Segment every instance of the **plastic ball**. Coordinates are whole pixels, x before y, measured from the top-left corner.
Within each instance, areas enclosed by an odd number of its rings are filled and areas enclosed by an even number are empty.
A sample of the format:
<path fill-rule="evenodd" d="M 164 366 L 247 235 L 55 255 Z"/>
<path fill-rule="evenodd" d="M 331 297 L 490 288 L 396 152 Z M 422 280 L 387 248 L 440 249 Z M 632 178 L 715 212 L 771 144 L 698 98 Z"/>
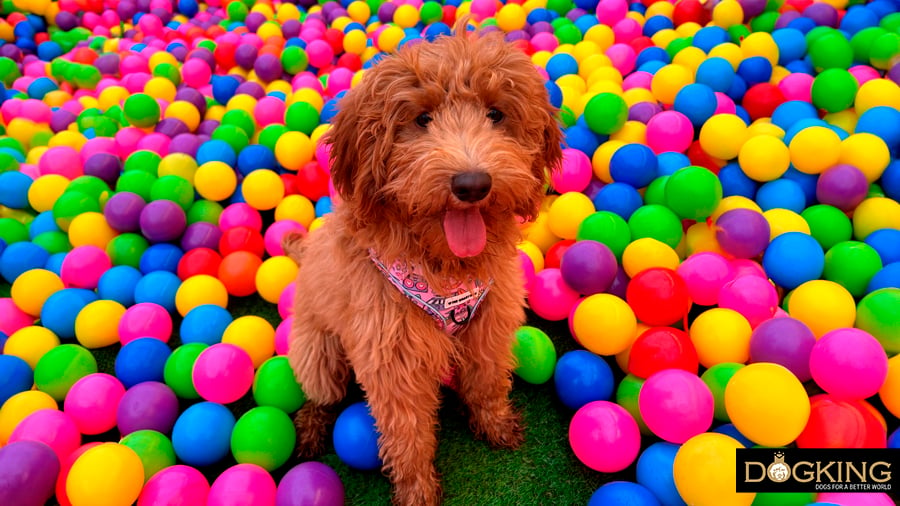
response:
<path fill-rule="evenodd" d="M 713 415 L 716 420 L 725 421 L 730 421 L 725 404 L 725 390 L 728 383 L 736 372 L 744 367 L 744 363 L 722 362 L 707 369 L 700 377 L 702 381 L 706 384 L 713 396 L 714 402 L 714 406 Z"/>
<path fill-rule="evenodd" d="M 652 432 L 664 440 L 673 443 L 683 443 L 695 435 L 705 432 L 711 425 L 713 417 L 713 396 L 706 384 L 695 374 L 677 369 L 658 371 L 646 379 L 639 395 L 639 405 L 642 418 Z"/>
<path fill-rule="evenodd" d="M 160 107 L 156 100 L 146 94 L 138 93 L 130 96 L 125 100 L 122 110 L 124 118 L 132 125 L 142 128 L 155 125 L 160 120 Z"/>
<path fill-rule="evenodd" d="M 10 291 L 11 298 L 18 308 L 27 314 L 35 316 L 40 315 L 44 302 L 54 293 L 64 288 L 63 282 L 57 274 L 45 269 L 33 269 L 23 273 L 13 281 Z"/>
<path fill-rule="evenodd" d="M 790 164 L 790 153 L 789 149 L 780 138 L 767 134 L 762 134 L 751 137 L 741 146 L 738 158 L 741 168 L 747 176 L 756 181 L 763 182 L 775 180 L 786 172 Z"/>
<path fill-rule="evenodd" d="M 637 461 L 636 472 L 637 483 L 648 489 L 659 502 L 665 505 L 680 506 L 685 504 L 681 498 L 675 484 L 673 472 L 673 464 L 680 445 L 664 442 L 655 442 L 642 451 Z"/>
<path fill-rule="evenodd" d="M 756 276 L 739 276 L 724 285 L 719 293 L 719 306 L 723 308 L 732 309 L 743 315 L 753 328 L 773 316 L 778 305 L 778 295 L 776 290 L 769 280 Z"/>
<path fill-rule="evenodd" d="M 589 402 L 601 400 L 610 400 L 614 389 L 613 373 L 607 362 L 597 355 L 585 350 L 575 350 L 563 354 L 557 363 L 553 374 L 555 390 L 561 402 L 570 409 L 577 410 Z"/>
<path fill-rule="evenodd" d="M 569 426 L 569 443 L 576 457 L 589 468 L 601 472 L 618 472 L 628 467 L 637 457 L 640 447 L 640 432 L 634 418 L 622 407 L 609 401 L 595 401 L 582 406 L 574 415 Z"/>
<path fill-rule="evenodd" d="M 614 152 L 609 163 L 610 176 L 614 182 L 625 183 L 635 188 L 642 188 L 647 186 L 658 176 L 658 163 L 656 155 L 650 148 L 642 144 L 633 144 L 624 145 Z"/>
<path fill-rule="evenodd" d="M 801 321 L 790 317 L 782 317 L 768 320 L 762 323 L 752 332 L 750 340 L 750 358 L 752 362 L 769 362 L 781 365 L 791 371 L 800 381 L 805 382 L 812 378 L 809 367 L 809 359 L 812 349 L 816 342 L 816 338 L 811 330 Z"/>
<path fill-rule="evenodd" d="M 634 277 L 629 284 L 626 296 L 628 303 L 633 309 L 637 319 L 649 325 L 670 325 L 684 318 L 692 305 L 686 284 L 674 270 L 663 268 L 652 268 L 643 271 Z"/>
<path fill-rule="evenodd" d="M 114 229 L 120 232 L 133 232 L 139 230 L 139 220 L 141 212 L 146 203 L 141 196 L 131 192 L 121 191 L 112 196 L 107 202 L 103 210 L 103 214 L 108 224 Z"/>
<path fill-rule="evenodd" d="M 672 110 L 656 114 L 647 122 L 646 137 L 648 146 L 657 154 L 664 152 L 685 152 L 693 141 L 694 133 L 694 128 L 689 118 L 678 111 Z"/>
<path fill-rule="evenodd" d="M 528 298 L 531 309 L 542 318 L 552 321 L 559 321 L 565 319 L 569 314 L 572 308 L 579 298 L 579 293 L 566 284 L 559 269 L 548 268 L 537 273 L 531 287 Z"/>
<path fill-rule="evenodd" d="M 138 501 L 138 506 L 147 506 L 175 501 L 183 501 L 190 504 L 205 504 L 208 496 L 210 486 L 205 476 L 195 468 L 184 465 L 174 465 L 160 470 L 148 480 L 141 491 Z"/>
<path fill-rule="evenodd" d="M 625 481 L 612 481 L 603 485 L 593 493 L 588 503 L 589 506 L 601 506 L 619 504 L 630 504 L 636 506 L 655 506 L 660 504 L 654 494 L 643 486 L 639 484 Z"/>
<path fill-rule="evenodd" d="M 129 343 L 136 339 L 144 337 L 150 337 L 166 343 L 172 334 L 172 320 L 168 312 L 160 305 L 153 303 L 138 303 L 125 310 L 118 323 L 119 340 L 124 345 Z"/>
<path fill-rule="evenodd" d="M 219 280 L 212 276 L 204 274 L 198 274 L 185 279 L 183 283 L 177 288 L 175 295 L 175 307 L 180 315 L 185 316 L 195 308 L 204 305 L 211 305 L 225 308 L 228 303 L 228 294 L 225 285 Z"/>
<path fill-rule="evenodd" d="M 375 426 L 375 421 L 365 403 L 358 402 L 346 408 L 338 417 L 335 423 L 333 434 L 333 440 L 335 451 L 342 462 L 352 468 L 359 470 L 372 470 L 381 467 L 378 444 L 379 435 Z"/>
<path fill-rule="evenodd" d="M 750 357 L 750 342 L 752 330 L 749 323 L 744 317 L 735 311 L 723 308 L 714 308 L 706 311 L 696 317 L 690 328 L 690 336 L 696 350 L 700 364 L 707 368 L 720 363 L 730 362 L 739 363 L 746 363 Z"/>
<path fill-rule="evenodd" d="M 810 126 L 801 130 L 795 134 L 789 142 L 789 146 L 791 162 L 796 169 L 802 172 L 810 174 L 820 174 L 837 163 L 841 153 L 840 138 L 833 129 L 822 126 Z"/>
<path fill-rule="evenodd" d="M 283 198 L 285 193 L 283 181 L 275 172 L 267 169 L 259 169 L 246 176 L 241 184 L 241 188 L 242 194 L 247 203 L 257 210 L 270 210 L 275 208 Z"/>
<path fill-rule="evenodd" d="M 829 332 L 820 337 L 812 348 L 809 365 L 812 376 L 816 383 L 836 399 L 865 399 L 877 393 L 884 383 L 888 373 L 888 358 L 880 343 L 867 332 L 857 329 L 838 329 Z"/>
<path fill-rule="evenodd" d="M 120 401 L 125 392 L 125 388 L 119 380 L 110 375 L 102 373 L 94 373 L 81 378 L 71 387 L 65 398 L 64 410 L 72 419 L 81 433 L 87 435 L 100 434 L 109 430 L 116 426 L 116 412 Z"/>
<path fill-rule="evenodd" d="M 72 506 L 130 504 L 137 500 L 144 482 L 143 464 L 138 456 L 132 449 L 117 443 L 103 443 L 88 450 L 75 461 L 70 470 L 66 482 L 66 493 Z"/>
<path fill-rule="evenodd" d="M 637 322 L 632 308 L 623 300 L 615 295 L 607 294 L 595 294 L 585 298 L 575 307 L 571 317 L 571 325 L 577 341 L 590 351 L 599 355 L 615 355 L 627 349 L 634 340 L 637 329 Z"/>
<path fill-rule="evenodd" d="M 171 441 L 165 435 L 153 430 L 139 430 L 131 433 L 121 439 L 120 444 L 132 449 L 142 461 L 145 482 L 161 470 L 174 465 L 176 460 Z"/>
<path fill-rule="evenodd" d="M 228 454 L 231 436 L 235 423 L 234 415 L 222 405 L 210 402 L 203 402 L 193 405 L 183 411 L 176 421 L 172 430 L 172 442 L 177 457 L 188 465 L 197 466 L 210 465 L 220 461 Z"/>
<path fill-rule="evenodd" d="M 253 381 L 254 369 L 250 355 L 241 348 L 233 344 L 223 343 L 217 343 L 204 350 L 198 357 L 194 365 L 192 375 L 194 386 L 202 398 L 208 401 L 224 404 L 236 401 L 249 391 Z"/>
<path fill-rule="evenodd" d="M 225 506 L 233 503 L 235 496 L 244 497 L 253 504 L 275 504 L 276 490 L 276 484 L 274 478 L 264 469 L 254 464 L 238 464 L 223 471 L 210 486 L 207 502 L 208 506 Z"/>
<path fill-rule="evenodd" d="M 696 350 L 687 334 L 679 329 L 668 327 L 651 327 L 638 335 L 632 344 L 628 356 L 627 368 L 630 374 L 645 379 L 660 371 L 667 369 L 679 369 L 695 374 L 698 370 L 698 359 Z"/>
<path fill-rule="evenodd" d="M 14 395 L 31 389 L 33 385 L 33 372 L 31 366 L 24 360 L 16 356 L 6 354 L 0 356 L 0 407 L 8 399 Z"/>
<path fill-rule="evenodd" d="M 690 166 L 678 170 L 671 175 L 665 186 L 665 195 L 666 205 L 676 213 L 680 218 L 698 220 L 708 217 L 717 207 L 722 198 L 722 186 L 716 175 L 707 169 L 695 166 Z"/>
<path fill-rule="evenodd" d="M 269 359 L 258 368 L 252 387 L 253 397 L 257 405 L 275 407 L 287 413 L 292 413 L 299 409 L 304 403 L 306 398 L 301 388 L 294 376 L 293 371 L 286 357 L 278 356 Z"/>
<path fill-rule="evenodd" d="M 248 251 L 235 251 L 225 255 L 220 263 L 218 277 L 224 285 L 229 295 L 241 297 L 250 295 L 256 292 L 255 276 L 262 263 L 261 258 Z"/>
<path fill-rule="evenodd" d="M 166 342 L 150 337 L 143 337 L 132 340 L 123 346 L 116 357 L 115 364 L 115 370 L 116 376 L 122 383 L 127 388 L 146 381 L 154 381 L 161 382 L 163 378 L 163 369 L 171 351 Z"/>
<path fill-rule="evenodd" d="M 46 444 L 56 455 L 61 462 L 81 445 L 81 435 L 71 417 L 64 412 L 54 409 L 42 409 L 29 414 L 23 418 L 9 436 L 8 444 L 13 444 L 18 441 L 37 441 Z"/>
<path fill-rule="evenodd" d="M 141 272 L 131 266 L 123 265 L 112 267 L 99 279 L 97 292 L 101 299 L 107 299 L 118 303 L 123 306 L 130 306 L 134 304 L 134 291 L 135 287 L 142 277 Z M 72 324 L 72 337 L 74 337 L 75 327 L 75 321 L 73 317 Z M 90 299 L 86 304 L 95 301 Z"/>
<path fill-rule="evenodd" d="M 525 381 L 532 384 L 543 384 L 550 380 L 553 374 L 557 356 L 555 347 L 547 334 L 535 327 L 523 326 L 516 331 L 512 349 L 517 365 L 513 372 Z"/>
<path fill-rule="evenodd" d="M 47 393 L 58 401 L 63 401 L 71 388 L 82 377 L 98 372 L 96 359 L 88 350 L 75 344 L 62 344 L 51 349 L 44 354 L 34 368 L 34 376 L 35 386 L 40 390 Z"/>
<path fill-rule="evenodd" d="M 265 406 L 259 406 L 249 410 L 240 417 L 234 426 L 231 437 L 231 450 L 237 462 L 243 464 L 248 463 L 257 465 L 268 471 L 272 471 L 284 465 L 290 457 L 295 444 L 296 432 L 293 423 L 288 414 L 277 408 Z"/>
<path fill-rule="evenodd" d="M 172 390 L 160 382 L 147 381 L 133 386 L 127 390 L 121 399 L 117 411 L 116 422 L 120 432 L 124 435 L 140 430 L 153 430 L 166 434 L 170 432 L 178 414 L 178 401 Z"/>
<path fill-rule="evenodd" d="M 276 504 L 314 504 L 324 506 L 339 506 L 344 504 L 345 498 L 344 488 L 339 476 L 330 466 L 319 462 L 311 461 L 298 464 L 292 468 L 283 476 L 278 484 L 276 495 Z"/>
<path fill-rule="evenodd" d="M 590 99 L 585 106 L 584 113 L 584 118 L 589 128 L 596 134 L 607 135 L 617 132 L 622 128 L 627 120 L 628 114 L 628 106 L 623 98 L 613 93 L 599 93 Z"/>
<path fill-rule="evenodd" d="M 836 164 L 827 169 L 819 176 L 816 186 L 816 198 L 822 204 L 831 205 L 848 212 L 856 208 L 865 198 L 868 192 L 869 184 L 864 173 L 852 165 L 842 164 Z"/>
<path fill-rule="evenodd" d="M 855 325 L 859 329 L 867 332 L 872 335 L 878 340 L 889 355 L 900 353 L 900 339 L 898 339 L 898 321 L 892 317 L 900 307 L 900 288 L 883 288 L 870 293 L 865 296 L 859 301 Z"/>
<path fill-rule="evenodd" d="M 220 342 L 226 328 L 233 322 L 233 317 L 224 307 L 213 304 L 201 304 L 188 311 L 180 325 L 180 334 L 183 343 L 202 343 L 210 345 Z"/>
<path fill-rule="evenodd" d="M 853 327 L 856 319 L 856 306 L 852 296 L 846 289 L 837 283 L 825 280 L 812 280 L 801 285 L 794 290 L 789 298 L 787 310 L 791 317 L 798 319 L 808 326 L 817 338 L 832 330 Z M 862 330 L 872 332 L 861 325 Z"/>
<path fill-rule="evenodd" d="M 59 338 L 51 331 L 45 328 L 38 326 L 28 326 L 20 329 L 14 332 L 7 338 L 3 344 L 3 354 L 15 357 L 21 359 L 32 369 L 36 368 L 42 358 L 60 344 Z"/>
<path fill-rule="evenodd" d="M 764 252 L 762 264 L 768 276 L 778 285 L 790 290 L 808 281 L 818 279 L 823 273 L 826 263 L 826 256 L 820 245 L 812 236 L 798 232 L 787 232 L 774 238 Z"/>
<path fill-rule="evenodd" d="M 689 504 L 701 506 L 722 504 L 743 505 L 749 506 L 753 501 L 756 493 L 735 493 L 736 467 L 736 449 L 743 446 L 731 436 L 714 433 L 704 433 L 693 437 L 684 443 L 678 450 L 673 461 L 673 471 L 674 481 L 682 500 Z"/>
<path fill-rule="evenodd" d="M 825 255 L 824 262 L 824 279 L 836 282 L 848 290 L 854 298 L 860 298 L 866 293 L 870 280 L 883 266 L 881 259 L 876 250 L 864 242 L 854 241 L 844 241 L 831 247 Z"/>
<path fill-rule="evenodd" d="M 585 153 L 576 149 L 568 148 L 563 150 L 563 158 L 561 163 L 559 169 L 551 173 L 551 183 L 554 189 L 561 194 L 572 191 L 580 192 L 584 190 L 590 182 L 592 174 L 591 160 Z"/>
<path fill-rule="evenodd" d="M 837 399 L 827 394 L 821 394 L 811 397 L 811 409 L 810 418 L 804 430 L 798 437 L 796 443 L 798 448 L 884 448 L 886 444 L 886 433 L 883 423 L 872 407 L 861 400 L 854 401 Z"/>
<path fill-rule="evenodd" d="M 753 363 L 737 371 L 726 386 L 725 395 L 725 406 L 730 419 L 740 432 L 758 444 L 769 446 L 778 446 L 785 445 L 795 440 L 805 426 L 810 414 L 809 400 L 803 386 L 794 374 L 784 367 L 777 364 L 767 363 Z"/>
<path fill-rule="evenodd" d="M 0 472 L 4 477 L 3 483 L 0 487 L 0 500 L 5 504 L 38 505 L 46 503 L 54 494 L 54 488 L 57 476 L 60 470 L 60 463 L 58 458 L 49 446 L 38 441 L 22 440 L 5 445 L 0 450 Z"/>
<path fill-rule="evenodd" d="M 567 249 L 560 266 L 560 272 L 566 284 L 582 294 L 589 295 L 604 292 L 612 282 L 615 277 L 617 266 L 616 259 L 610 248 L 600 242 L 589 240 L 577 242 Z"/>
<path fill-rule="evenodd" d="M 178 239 L 184 231 L 187 225 L 185 211 L 176 203 L 169 200 L 157 200 L 147 204 L 140 212 L 140 228 L 143 235 L 151 242 L 165 242 Z"/>
<path fill-rule="evenodd" d="M 699 305 L 709 306 L 717 304 L 719 292 L 724 284 L 734 279 L 735 272 L 729 261 L 719 254 L 712 252 L 700 252 L 691 255 L 682 262 L 676 269 L 677 274 L 685 281 L 690 298 Z"/>
<path fill-rule="evenodd" d="M 818 108 L 823 109 L 828 112 L 839 112 L 851 106 L 859 87 L 858 81 L 846 69 L 830 68 L 821 72 L 814 78 L 811 90 L 812 103 Z"/>

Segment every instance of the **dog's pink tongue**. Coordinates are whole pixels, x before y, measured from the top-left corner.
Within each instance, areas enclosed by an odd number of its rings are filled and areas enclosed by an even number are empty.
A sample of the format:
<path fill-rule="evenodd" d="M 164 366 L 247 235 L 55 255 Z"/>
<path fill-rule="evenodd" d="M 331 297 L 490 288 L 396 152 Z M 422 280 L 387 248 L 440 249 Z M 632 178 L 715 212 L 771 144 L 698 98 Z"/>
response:
<path fill-rule="evenodd" d="M 451 251 L 458 257 L 469 257 L 477 255 L 486 247 L 486 231 L 483 219 L 480 212 L 477 208 L 471 207 L 463 210 L 450 210 L 446 212 L 443 223 L 444 232 Z"/>

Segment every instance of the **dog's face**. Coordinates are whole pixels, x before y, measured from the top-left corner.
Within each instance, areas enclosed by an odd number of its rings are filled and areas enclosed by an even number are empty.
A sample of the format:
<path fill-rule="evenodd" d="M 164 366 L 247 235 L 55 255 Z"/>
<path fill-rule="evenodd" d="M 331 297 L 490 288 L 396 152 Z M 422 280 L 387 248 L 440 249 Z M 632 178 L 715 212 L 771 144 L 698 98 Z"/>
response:
<path fill-rule="evenodd" d="M 352 207 L 357 228 L 382 220 L 421 224 L 425 231 L 423 235 L 437 237 L 456 257 L 471 257 L 482 253 L 497 222 L 535 216 L 543 197 L 546 169 L 556 167 L 561 157 L 561 133 L 542 80 L 527 55 L 493 35 L 458 34 L 412 45 L 376 64 L 342 100 L 326 142 L 330 143 L 332 180 L 344 204 Z"/>

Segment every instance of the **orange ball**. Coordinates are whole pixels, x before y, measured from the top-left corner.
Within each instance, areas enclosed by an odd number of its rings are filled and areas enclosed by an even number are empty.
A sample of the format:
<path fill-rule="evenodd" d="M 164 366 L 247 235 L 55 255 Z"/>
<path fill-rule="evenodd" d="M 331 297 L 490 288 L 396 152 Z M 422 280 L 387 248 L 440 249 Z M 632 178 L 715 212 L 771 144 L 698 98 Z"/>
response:
<path fill-rule="evenodd" d="M 262 259 L 258 256 L 246 251 L 235 251 L 223 257 L 218 269 L 218 276 L 224 285 L 229 295 L 240 297 L 252 295 L 256 292 L 256 274 L 262 264 Z"/>

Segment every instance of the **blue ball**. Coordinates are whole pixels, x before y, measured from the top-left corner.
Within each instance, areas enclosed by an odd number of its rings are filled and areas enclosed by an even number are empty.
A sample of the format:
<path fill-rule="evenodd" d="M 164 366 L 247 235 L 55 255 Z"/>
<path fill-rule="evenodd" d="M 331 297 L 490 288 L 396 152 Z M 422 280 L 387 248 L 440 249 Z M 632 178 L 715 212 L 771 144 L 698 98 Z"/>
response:
<path fill-rule="evenodd" d="M 570 409 L 577 410 L 589 402 L 601 400 L 609 400 L 614 392 L 615 382 L 612 370 L 603 358 L 591 352 L 584 350 L 574 350 L 563 354 L 556 363 L 554 374 L 554 383 L 556 392 L 561 402 Z"/>
<path fill-rule="evenodd" d="M 725 423 L 713 429 L 712 432 L 723 434 L 733 438 L 736 440 L 746 448 L 751 448 L 755 446 L 755 443 L 741 433 L 733 423 Z"/>
<path fill-rule="evenodd" d="M 643 26 L 642 33 L 644 36 L 651 37 L 656 33 L 662 30 L 674 28 L 674 23 L 668 17 L 661 15 L 655 15 L 646 19 Z"/>
<path fill-rule="evenodd" d="M 438 23 L 433 23 L 426 27 L 424 34 L 426 39 L 430 41 L 434 41 L 436 39 L 440 36 L 448 35 L 451 34 L 451 29 L 447 24 L 440 22 L 436 22 Z"/>
<path fill-rule="evenodd" d="M 325 102 L 320 113 L 320 120 L 323 124 L 326 123 L 330 123 L 338 111 L 338 99 L 336 98 Z"/>
<path fill-rule="evenodd" d="M 587 506 L 660 506 L 661 503 L 657 499 L 652 492 L 645 487 L 636 483 L 624 481 L 613 481 L 603 485 L 592 494 Z"/>
<path fill-rule="evenodd" d="M 785 145 L 789 145 L 795 135 L 804 129 L 814 126 L 820 126 L 829 128 L 829 124 L 818 118 L 801 118 L 794 122 L 787 128 L 782 128 L 785 130 L 784 141 Z M 777 108 L 775 112 L 777 113 Z"/>
<path fill-rule="evenodd" d="M 695 79 L 697 83 L 704 84 L 710 87 L 712 90 L 723 93 L 727 92 L 735 79 L 735 72 L 730 62 L 722 57 L 713 57 L 705 60 L 698 66 Z"/>
<path fill-rule="evenodd" d="M 740 77 L 744 80 L 748 88 L 754 85 L 767 82 L 771 79 L 773 68 L 772 64 L 767 58 L 760 56 L 751 56 L 742 60 L 738 67 L 737 72 Z"/>
<path fill-rule="evenodd" d="M 545 22 L 549 23 L 556 17 L 557 17 L 556 13 L 545 8 L 541 7 L 532 10 L 527 14 L 526 20 L 529 25 L 533 25 L 539 22 Z"/>
<path fill-rule="evenodd" d="M 171 350 L 165 342 L 151 337 L 142 337 L 129 342 L 120 349 L 115 360 L 115 375 L 127 389 L 139 383 L 147 381 L 164 382 L 164 368 L 167 360 L 171 354 Z"/>
<path fill-rule="evenodd" d="M 635 61 L 635 66 L 638 67 L 650 61 L 660 61 L 666 63 L 671 63 L 671 57 L 665 49 L 655 46 L 651 46 L 646 48 L 645 48 L 639 52 Z M 662 17 L 661 15 L 656 17 Z"/>
<path fill-rule="evenodd" d="M 803 33 L 804 35 L 808 33 L 813 29 L 817 27 L 816 21 L 806 17 L 801 17 L 790 21 L 786 27 L 796 29 Z"/>
<path fill-rule="evenodd" d="M 222 460 L 229 454 L 231 435 L 236 422 L 234 416 L 229 409 L 220 404 L 209 402 L 200 402 L 189 407 L 177 418 L 172 431 L 172 442 L 176 456 L 186 464 L 194 466 L 205 466 L 214 464 Z"/>
<path fill-rule="evenodd" d="M 791 290 L 808 281 L 819 279 L 823 272 L 825 263 L 825 254 L 817 240 L 808 234 L 797 232 L 788 232 L 780 235 L 771 241 L 764 254 L 762 265 L 769 278 L 776 284 L 786 289 Z"/>
<path fill-rule="evenodd" d="M 578 74 L 578 62 L 572 55 L 565 53 L 557 53 L 549 58 L 547 62 L 545 68 L 551 80 L 555 80 L 565 75 Z"/>
<path fill-rule="evenodd" d="M 879 15 L 872 9 L 870 9 L 863 5 L 854 5 L 847 10 L 839 25 L 840 30 L 846 32 L 851 36 L 866 28 L 878 26 L 879 22 Z"/>
<path fill-rule="evenodd" d="M 891 107 L 885 106 L 876 106 L 866 111 L 860 115 L 855 128 L 855 133 L 870 133 L 882 138 L 895 155 L 900 145 L 900 111 Z"/>
<path fill-rule="evenodd" d="M 628 184 L 624 183 L 615 182 L 606 185 L 594 196 L 593 201 L 596 210 L 612 212 L 620 216 L 627 221 L 634 212 L 643 205 L 643 200 L 640 194 L 635 188 Z"/>
<path fill-rule="evenodd" d="M 314 208 L 316 217 L 321 217 L 332 212 L 332 202 L 330 197 L 324 196 L 319 199 L 315 204 Z"/>
<path fill-rule="evenodd" d="M 650 491 L 660 503 L 666 506 L 681 506 L 685 505 L 675 485 L 673 469 L 674 460 L 680 445 L 667 442 L 656 442 L 647 447 L 638 458 L 636 468 L 636 479 L 638 483 Z"/>
<path fill-rule="evenodd" d="M 718 175 L 723 189 L 723 197 L 734 196 L 742 196 L 751 199 L 755 198 L 759 184 L 756 181 L 748 177 L 743 171 L 738 163 L 733 162 L 725 165 L 720 171 Z"/>
<path fill-rule="evenodd" d="M 900 288 L 900 262 L 896 262 L 886 265 L 872 277 L 867 287 L 866 294 L 882 288 Z"/>
<path fill-rule="evenodd" d="M 661 176 L 672 175 L 679 169 L 690 166 L 692 164 L 688 156 L 682 153 L 671 151 L 667 151 L 657 155 L 658 167 L 658 175 Z"/>
<path fill-rule="evenodd" d="M 53 216 L 52 211 L 44 211 L 36 216 L 29 225 L 29 236 L 32 240 L 39 235 L 46 232 L 60 232 L 61 230 L 58 226 Z"/>
<path fill-rule="evenodd" d="M 33 372 L 30 366 L 22 359 L 13 355 L 0 355 L 0 407 L 9 398 L 18 393 L 30 390 L 33 385 Z"/>
<path fill-rule="evenodd" d="M 58 90 L 59 89 L 56 83 L 52 80 L 46 77 L 40 77 L 31 82 L 27 88 L 28 97 L 33 99 L 42 100 L 47 93 Z M 42 47 L 45 44 L 41 44 Z"/>
<path fill-rule="evenodd" d="M 574 24 L 579 30 L 583 34 L 587 32 L 591 28 L 599 24 L 598 19 L 594 16 L 587 14 L 580 16 L 575 20 Z M 593 9 L 588 11 L 593 12 Z"/>
<path fill-rule="evenodd" d="M 373 470 L 379 468 L 382 463 L 378 453 L 378 439 L 379 435 L 375 427 L 375 421 L 369 412 L 367 404 L 363 402 L 358 402 L 346 408 L 338 417 L 335 423 L 333 433 L 333 442 L 336 454 L 342 462 L 352 468 L 359 470 Z"/>
<path fill-rule="evenodd" d="M 663 67 L 668 64 L 658 60 L 651 60 L 644 63 L 637 68 L 637 71 L 646 72 L 650 74 L 654 74 Z"/>
<path fill-rule="evenodd" d="M 62 339 L 75 339 L 75 322 L 78 314 L 86 305 L 101 298 L 95 291 L 85 289 L 67 288 L 50 295 L 42 307 L 40 316 L 41 324 Z"/>
<path fill-rule="evenodd" d="M 225 141 L 218 139 L 212 139 L 201 144 L 196 155 L 197 164 L 201 165 L 210 161 L 220 161 L 232 167 L 236 166 L 237 157 L 232 147 Z"/>
<path fill-rule="evenodd" d="M 552 105 L 557 108 L 561 107 L 563 99 L 562 90 L 555 82 L 551 81 L 545 81 L 544 86 L 548 93 L 549 100 Z"/>
<path fill-rule="evenodd" d="M 747 90 L 748 86 L 744 78 L 737 74 L 735 74 L 730 86 L 724 93 L 736 103 L 741 103 L 743 97 Z"/>
<path fill-rule="evenodd" d="M 776 208 L 780 208 L 790 210 L 798 214 L 802 212 L 806 207 L 806 196 L 800 185 L 795 181 L 788 179 L 777 179 L 763 184 L 758 190 L 756 196 L 756 201 L 764 212 Z"/>
<path fill-rule="evenodd" d="M 811 75 L 816 75 L 815 70 L 811 62 L 804 59 L 798 59 L 790 62 L 783 67 L 792 73 L 803 73 Z"/>
<path fill-rule="evenodd" d="M 213 75 L 211 80 L 213 96 L 214 99 L 221 104 L 226 104 L 234 95 L 240 83 L 236 77 L 225 75 Z"/>
<path fill-rule="evenodd" d="M 178 265 L 184 253 L 179 247 L 169 243 L 158 243 L 148 247 L 141 256 L 139 264 L 140 269 L 143 274 L 147 274 L 156 271 L 164 271 L 176 273 Z"/>
<path fill-rule="evenodd" d="M 875 249 L 881 258 L 883 266 L 897 262 L 900 262 L 900 230 L 892 229 L 880 229 L 873 232 L 866 237 L 864 242 Z"/>
<path fill-rule="evenodd" d="M 134 292 L 134 297 L 135 303 L 150 302 L 155 303 L 163 307 L 170 313 L 175 313 L 176 309 L 175 302 L 175 297 L 178 289 L 181 284 L 181 280 L 175 274 L 168 271 L 154 271 L 143 276 L 141 280 L 137 282 Z"/>
<path fill-rule="evenodd" d="M 28 196 L 28 191 L 33 181 L 31 177 L 19 171 L 9 171 L 0 174 L 0 205 L 14 209 L 26 209 L 29 207 Z"/>
<path fill-rule="evenodd" d="M 714 90 L 710 87 L 701 83 L 693 83 L 682 88 L 676 95 L 674 103 L 674 110 L 683 114 L 689 119 L 695 128 L 699 129 L 715 113 L 717 106 L 717 101 Z"/>
<path fill-rule="evenodd" d="M 211 345 L 221 342 L 225 330 L 233 320 L 232 315 L 222 307 L 210 304 L 205 304 L 194 307 L 186 314 L 180 325 L 180 337 L 184 344 L 198 342 Z"/>
<path fill-rule="evenodd" d="M 564 133 L 567 146 L 571 148 L 580 150 L 589 157 L 592 157 L 594 153 L 601 143 L 596 134 L 588 128 L 577 123 L 566 129 Z"/>
<path fill-rule="evenodd" d="M 613 154 L 610 161 L 610 174 L 613 181 L 626 183 L 636 188 L 643 188 L 650 184 L 658 175 L 658 164 L 657 157 L 649 147 L 643 144 L 632 143 L 624 145 Z"/>
<path fill-rule="evenodd" d="M 257 169 L 273 169 L 277 167 L 277 162 L 274 153 L 265 145 L 254 144 L 248 146 L 242 150 L 238 157 L 237 163 L 239 172 L 245 176 Z"/>
<path fill-rule="evenodd" d="M 894 431 L 889 437 L 887 441 L 887 447 L 890 448 L 896 449 L 900 448 L 900 428 L 899 428 L 894 430 Z"/>
<path fill-rule="evenodd" d="M 44 266 L 44 269 L 48 270 L 54 273 L 61 277 L 61 272 L 62 264 L 66 256 L 66 252 L 59 252 L 61 253 L 51 254 Z"/>
<path fill-rule="evenodd" d="M 816 195 L 816 187 L 818 179 L 817 175 L 804 173 L 791 166 L 782 176 L 783 179 L 792 181 L 798 185 L 802 191 L 805 197 L 805 206 L 810 206 L 817 202 Z"/>
<path fill-rule="evenodd" d="M 594 12 L 598 4 L 599 4 L 599 0 L 575 0 L 574 2 L 577 7 L 586 11 L 590 12 Z"/>
<path fill-rule="evenodd" d="M 135 303 L 134 296 L 136 286 L 143 276 L 138 270 L 130 266 L 122 265 L 113 267 L 100 276 L 98 284 L 97 292 L 101 298 L 111 300 L 118 302 L 124 306 L 129 307 Z"/>
<path fill-rule="evenodd" d="M 51 255 L 42 247 L 26 241 L 9 244 L 0 256 L 0 273 L 7 282 L 11 284 L 21 274 L 29 270 L 37 268 L 45 268 Z"/>
<path fill-rule="evenodd" d="M 784 102 L 776 107 L 771 118 L 771 122 L 786 132 L 795 124 L 800 121 L 806 119 L 818 119 L 818 113 L 814 106 L 807 102 L 796 100 Z"/>
<path fill-rule="evenodd" d="M 199 12 L 199 8 L 198 3 L 194 0 L 178 0 L 177 5 L 178 11 L 188 17 L 193 17 Z"/>
<path fill-rule="evenodd" d="M 731 36 L 725 29 L 718 26 L 707 26 L 697 31 L 692 38 L 692 45 L 702 50 L 707 53 L 711 51 L 714 47 L 727 42 L 731 42 Z"/>
<path fill-rule="evenodd" d="M 801 58 L 806 54 L 807 48 L 807 44 L 804 34 L 795 29 L 789 28 L 782 28 L 772 32 L 772 37 L 779 49 L 779 57 L 778 64 L 783 66 Z"/>

